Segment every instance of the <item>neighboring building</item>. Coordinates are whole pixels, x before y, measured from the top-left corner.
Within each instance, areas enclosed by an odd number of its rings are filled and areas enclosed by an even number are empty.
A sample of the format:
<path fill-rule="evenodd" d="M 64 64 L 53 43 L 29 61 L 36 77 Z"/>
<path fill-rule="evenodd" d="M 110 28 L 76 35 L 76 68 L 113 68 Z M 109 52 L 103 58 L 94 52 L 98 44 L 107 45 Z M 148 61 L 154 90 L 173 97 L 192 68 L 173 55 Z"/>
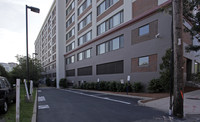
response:
<path fill-rule="evenodd" d="M 17 63 L 16 63 L 10 62 L 12 63 L 0 63 L 0 65 L 2 65 L 5 69 L 8 73 L 9 72 L 13 70 L 13 68 L 17 66 Z"/>
<path fill-rule="evenodd" d="M 56 34 L 57 36 L 56 29 L 56 9 L 55 0 L 46 18 L 35 42 L 35 53 L 37 53 L 36 57 L 40 62 L 42 65 L 44 69 L 43 75 L 45 76 L 43 77 L 48 77 L 52 79 L 52 80 L 56 78 Z"/>
<path fill-rule="evenodd" d="M 139 81 L 145 84 L 154 78 L 158 78 L 160 70 L 158 65 L 162 62 L 162 58 L 165 54 L 166 50 L 171 47 L 171 26 L 172 18 L 170 14 L 160 11 L 160 8 L 170 6 L 172 0 L 93 0 L 56 0 L 53 4 L 35 43 L 36 49 L 36 53 L 41 54 L 36 58 L 40 59 L 48 77 L 48 74 L 56 73 L 57 82 L 62 78 L 66 78 L 70 81 L 79 84 L 83 81 L 89 82 L 93 81 L 96 82 L 98 78 L 101 81 L 114 81 L 127 80 L 127 76 L 130 76 L 132 82 Z M 48 34 L 45 36 L 45 27 L 48 28 L 48 21 L 55 7 L 56 9 L 56 33 L 55 31 L 56 39 L 56 52 L 48 51 L 52 49 L 54 44 L 50 43 L 49 49 L 48 46 Z M 184 72 L 186 80 L 190 80 L 191 75 L 195 70 L 196 65 L 200 60 L 199 58 L 195 57 L 197 54 L 193 52 L 189 53 L 184 53 L 184 59 L 185 61 Z M 188 33 L 184 33 L 183 39 L 184 43 L 184 46 L 191 44 L 198 43 L 197 39 L 192 41 Z M 189 24 L 185 22 L 184 27 L 190 28 Z M 56 60 L 51 60 L 53 55 L 56 55 Z M 53 70 L 53 64 L 55 64 L 56 69 Z M 50 40 L 54 37 L 51 33 Z M 53 29 L 52 24 L 51 27 Z"/>

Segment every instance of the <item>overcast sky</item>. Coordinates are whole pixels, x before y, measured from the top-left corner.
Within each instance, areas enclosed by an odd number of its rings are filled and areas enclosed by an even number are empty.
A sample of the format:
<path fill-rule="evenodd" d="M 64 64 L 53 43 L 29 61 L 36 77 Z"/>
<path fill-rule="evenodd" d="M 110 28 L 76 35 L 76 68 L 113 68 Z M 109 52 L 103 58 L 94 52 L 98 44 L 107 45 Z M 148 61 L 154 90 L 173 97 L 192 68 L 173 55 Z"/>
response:
<path fill-rule="evenodd" d="M 43 23 L 52 4 L 54 0 L 0 0 L 0 62 L 8 63 L 9 62 L 17 62 L 15 55 L 21 55 L 26 56 L 26 33 L 25 12 L 25 5 L 31 6 L 35 7 L 40 8 L 40 13 L 35 13 L 28 10 L 28 14 L 29 40 L 29 55 L 33 56 L 32 55 L 33 52 L 34 54 L 34 43 L 40 30 Z"/>

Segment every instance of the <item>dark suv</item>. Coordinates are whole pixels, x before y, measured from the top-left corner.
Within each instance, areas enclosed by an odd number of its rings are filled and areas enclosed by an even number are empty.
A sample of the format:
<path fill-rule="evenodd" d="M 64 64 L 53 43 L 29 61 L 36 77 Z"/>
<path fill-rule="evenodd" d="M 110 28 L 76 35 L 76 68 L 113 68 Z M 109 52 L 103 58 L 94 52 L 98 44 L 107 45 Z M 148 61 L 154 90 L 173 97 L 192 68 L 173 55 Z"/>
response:
<path fill-rule="evenodd" d="M 8 81 L 5 77 L 1 77 L 0 75 L 0 109 L 2 113 L 6 113 L 8 110 L 8 104 L 12 102 L 15 102 L 16 100 L 16 93 L 15 89 L 13 89 Z"/>

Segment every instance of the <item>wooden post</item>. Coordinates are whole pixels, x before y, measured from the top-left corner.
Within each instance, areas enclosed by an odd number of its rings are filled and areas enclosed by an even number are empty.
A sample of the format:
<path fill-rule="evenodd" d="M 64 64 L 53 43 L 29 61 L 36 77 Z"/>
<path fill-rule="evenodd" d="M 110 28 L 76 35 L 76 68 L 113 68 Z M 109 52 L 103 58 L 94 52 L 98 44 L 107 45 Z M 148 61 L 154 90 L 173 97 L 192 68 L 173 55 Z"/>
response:
<path fill-rule="evenodd" d="M 183 16 L 182 18 L 183 12 L 183 0 L 173 0 L 172 4 L 173 10 L 173 28 L 174 50 L 174 99 L 173 110 L 173 114 L 178 117 L 181 118 L 183 117 L 183 97 L 184 89 L 183 72 L 183 43 L 182 36 Z"/>

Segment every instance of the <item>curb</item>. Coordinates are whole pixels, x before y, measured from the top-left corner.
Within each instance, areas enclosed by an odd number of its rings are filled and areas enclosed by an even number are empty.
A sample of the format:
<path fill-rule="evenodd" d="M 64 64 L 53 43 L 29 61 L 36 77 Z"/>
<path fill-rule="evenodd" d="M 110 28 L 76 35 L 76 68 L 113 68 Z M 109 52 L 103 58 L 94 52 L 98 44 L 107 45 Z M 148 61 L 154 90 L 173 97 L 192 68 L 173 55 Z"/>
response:
<path fill-rule="evenodd" d="M 31 122 L 36 122 L 37 114 L 37 90 L 36 88 L 36 92 L 34 105 L 32 118 Z"/>

